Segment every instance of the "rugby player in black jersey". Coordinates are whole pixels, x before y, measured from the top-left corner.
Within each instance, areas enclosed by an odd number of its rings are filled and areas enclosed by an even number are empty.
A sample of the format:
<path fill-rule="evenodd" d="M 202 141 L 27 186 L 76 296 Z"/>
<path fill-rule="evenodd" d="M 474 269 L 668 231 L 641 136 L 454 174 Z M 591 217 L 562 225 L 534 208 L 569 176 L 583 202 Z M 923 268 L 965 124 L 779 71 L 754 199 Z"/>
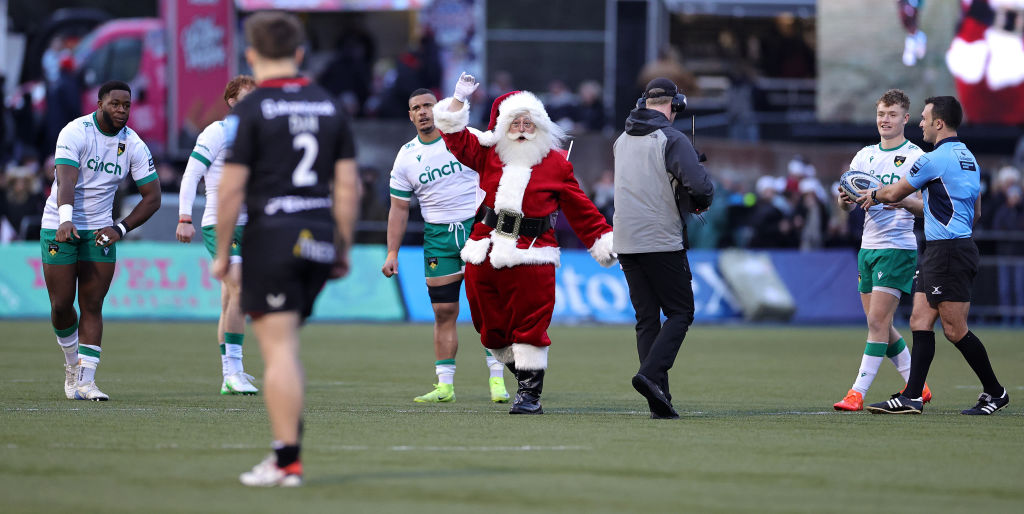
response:
<path fill-rule="evenodd" d="M 242 309 L 253 318 L 252 326 L 265 362 L 264 395 L 272 432 L 274 453 L 239 478 L 248 486 L 301 486 L 302 466 L 299 458 L 304 388 L 303 370 L 299 357 L 299 327 L 311 313 L 315 299 L 328 279 L 342 277 L 348 272 L 348 256 L 358 204 L 357 176 L 353 138 L 347 118 L 328 93 L 297 74 L 303 54 L 304 30 L 295 16 L 280 12 L 260 12 L 245 20 L 246 56 L 259 87 L 236 106 L 226 121 L 227 150 L 218 199 L 217 255 L 211 270 L 218 279 L 227 273 L 232 235 L 243 200 L 250 218 L 243 236 Z"/>

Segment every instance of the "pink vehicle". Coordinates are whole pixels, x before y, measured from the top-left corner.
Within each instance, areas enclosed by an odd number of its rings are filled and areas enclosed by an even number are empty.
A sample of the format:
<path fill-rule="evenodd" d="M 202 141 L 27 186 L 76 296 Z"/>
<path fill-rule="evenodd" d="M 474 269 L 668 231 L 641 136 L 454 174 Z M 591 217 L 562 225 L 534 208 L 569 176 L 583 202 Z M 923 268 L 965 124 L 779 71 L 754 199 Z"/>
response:
<path fill-rule="evenodd" d="M 82 113 L 96 109 L 97 93 L 100 85 L 109 80 L 122 80 L 132 87 L 132 107 L 128 125 L 137 132 L 155 154 L 164 152 L 168 139 L 168 123 L 166 114 L 168 102 L 167 81 L 167 53 L 164 23 L 158 18 L 115 19 L 100 26 L 82 40 L 76 50 L 76 65 L 83 83 L 82 104 Z"/>

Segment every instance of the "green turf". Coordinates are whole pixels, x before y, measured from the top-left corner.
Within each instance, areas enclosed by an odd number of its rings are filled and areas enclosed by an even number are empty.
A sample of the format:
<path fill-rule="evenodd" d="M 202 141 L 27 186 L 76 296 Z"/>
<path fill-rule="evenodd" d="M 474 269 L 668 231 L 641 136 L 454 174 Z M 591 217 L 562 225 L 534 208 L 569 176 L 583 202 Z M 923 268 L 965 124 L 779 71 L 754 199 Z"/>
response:
<path fill-rule="evenodd" d="M 308 386 L 304 462 L 307 486 L 298 490 L 250 490 L 239 485 L 236 477 L 267 453 L 269 435 L 261 397 L 221 397 L 219 351 L 211 341 L 215 324 L 107 323 L 98 383 L 112 401 L 101 403 L 62 400 L 62 357 L 47 323 L 1 321 L 0 512 L 746 512 L 1020 512 L 1024 506 L 1024 333 L 993 329 L 978 329 L 1013 400 L 1006 410 L 988 418 L 959 416 L 958 411 L 973 404 L 979 391 L 976 379 L 953 346 L 940 342 L 929 382 L 936 398 L 922 416 L 875 416 L 865 413 L 834 413 L 830 406 L 848 390 L 858 365 L 865 330 L 857 328 L 766 328 L 694 327 L 672 372 L 672 388 L 681 421 L 648 420 L 645 401 L 629 386 L 636 360 L 630 327 L 557 327 L 550 332 L 554 342 L 543 400 L 545 416 L 509 417 L 506 406 L 490 404 L 483 356 L 470 326 L 462 327 L 455 404 L 423 405 L 410 401 L 432 387 L 432 357 L 429 325 L 311 325 L 303 333 Z M 903 385 L 890 363 L 885 362 L 867 400 L 880 401 Z M 259 377 L 258 347 L 250 335 L 245 345 L 248 370 Z"/>

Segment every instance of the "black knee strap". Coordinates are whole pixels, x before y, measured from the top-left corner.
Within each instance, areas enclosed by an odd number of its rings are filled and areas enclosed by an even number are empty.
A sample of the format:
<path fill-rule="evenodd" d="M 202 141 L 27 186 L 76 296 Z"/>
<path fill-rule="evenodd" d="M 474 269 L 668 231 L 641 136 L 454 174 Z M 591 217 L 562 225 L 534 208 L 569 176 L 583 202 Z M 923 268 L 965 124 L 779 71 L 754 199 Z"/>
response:
<path fill-rule="evenodd" d="M 454 282 L 440 286 L 428 286 L 428 293 L 432 303 L 458 303 L 461 289 L 462 280 L 461 278 Z"/>

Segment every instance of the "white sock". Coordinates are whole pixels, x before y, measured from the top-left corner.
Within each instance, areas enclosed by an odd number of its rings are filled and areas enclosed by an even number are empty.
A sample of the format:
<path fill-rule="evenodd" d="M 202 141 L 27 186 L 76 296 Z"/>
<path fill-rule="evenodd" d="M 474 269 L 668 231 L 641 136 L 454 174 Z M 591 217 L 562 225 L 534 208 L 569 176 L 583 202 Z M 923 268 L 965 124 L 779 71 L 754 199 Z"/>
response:
<path fill-rule="evenodd" d="M 866 394 L 872 383 L 877 373 L 879 367 L 884 357 L 886 349 L 888 345 L 884 343 L 868 341 L 866 347 L 858 375 L 852 387 L 852 389 L 862 394 Z"/>
<path fill-rule="evenodd" d="M 909 380 L 911 364 L 911 354 L 908 348 L 904 348 L 900 353 L 895 356 L 889 358 L 891 362 L 895 365 L 898 371 L 906 382 Z"/>
<path fill-rule="evenodd" d="M 79 347 L 78 334 L 77 328 L 71 335 L 65 337 L 57 336 L 58 343 L 65 355 L 66 363 L 67 365 L 72 366 L 76 365 L 79 359 L 78 351 Z"/>
<path fill-rule="evenodd" d="M 456 367 L 454 359 L 447 359 L 443 360 L 435 361 L 435 370 L 440 384 L 453 384 Z"/>
<path fill-rule="evenodd" d="M 489 369 L 490 378 L 503 378 L 504 374 L 504 365 L 499 361 L 491 355 L 489 351 L 486 351 L 486 363 Z"/>
<path fill-rule="evenodd" d="M 93 345 L 79 345 L 80 357 L 79 363 L 80 369 L 78 380 L 79 384 L 94 382 L 96 369 L 100 361 L 100 357 L 101 347 Z"/>

